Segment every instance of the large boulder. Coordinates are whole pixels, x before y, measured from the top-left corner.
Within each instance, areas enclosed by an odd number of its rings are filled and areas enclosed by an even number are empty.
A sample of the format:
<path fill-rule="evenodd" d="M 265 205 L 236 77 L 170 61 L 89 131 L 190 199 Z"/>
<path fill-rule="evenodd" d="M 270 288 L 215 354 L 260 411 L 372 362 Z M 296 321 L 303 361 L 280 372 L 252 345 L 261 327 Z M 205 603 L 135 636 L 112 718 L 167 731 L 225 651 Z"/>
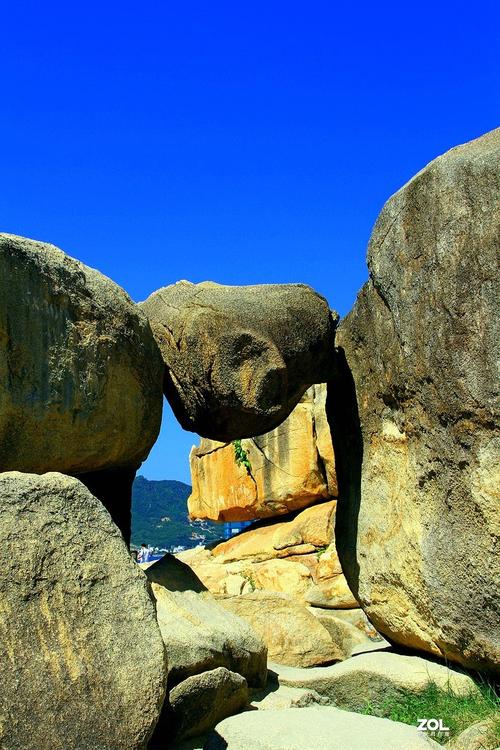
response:
<path fill-rule="evenodd" d="M 257 591 L 236 597 L 221 599 L 220 604 L 230 612 L 246 620 L 266 644 L 269 657 L 274 661 L 291 666 L 308 667 L 315 665 L 328 664 L 342 659 L 346 656 L 340 645 L 333 641 L 328 631 L 305 607 L 297 603 L 293 598 L 282 593 Z"/>
<path fill-rule="evenodd" d="M 141 306 L 149 320 L 167 367 L 164 388 L 176 416 L 183 427 L 211 439 L 222 441 L 255 436 L 274 429 L 288 416 L 309 386 L 326 381 L 331 376 L 334 334 L 338 316 L 330 312 L 326 300 L 307 286 L 299 284 L 234 287 L 207 282 L 198 284 L 183 281 L 156 291 Z"/>
<path fill-rule="evenodd" d="M 40 476 L 11 472 L 0 475 L 0 673 L 0 746 L 6 750 L 78 750 L 83 747 L 104 750 L 143 750 L 159 716 L 165 692 L 167 676 L 165 652 L 146 578 L 132 560 L 121 536 L 105 509 L 78 480 L 54 472 Z"/>
<path fill-rule="evenodd" d="M 174 687 L 169 694 L 169 709 L 168 714 L 172 724 L 169 736 L 174 732 L 178 739 L 198 736 L 206 733 L 215 727 L 222 720 L 242 710 L 249 703 L 249 693 L 246 681 L 242 676 L 223 667 L 220 667 L 197 675 L 193 675 Z"/>
<path fill-rule="evenodd" d="M 246 712 L 226 719 L 217 726 L 204 745 L 204 750 L 285 750 L 304 750 L 309 747 L 318 750 L 390 750 L 438 750 L 441 746 L 418 731 L 416 727 L 380 718 L 343 711 L 333 707 L 312 706 L 305 708 Z"/>
<path fill-rule="evenodd" d="M 108 278 L 70 257 L 54 246 L 12 235 L 0 234 L 0 469 L 42 473 L 55 470 L 70 474 L 80 474 L 118 467 L 137 467 L 147 455 L 157 436 L 161 419 L 163 363 L 146 318 L 123 290 Z"/>
<path fill-rule="evenodd" d="M 387 202 L 374 228 L 368 250 L 370 278 L 338 332 L 338 370 L 327 409 L 333 432 L 340 495 L 336 527 L 337 544 L 343 569 L 351 589 L 378 630 L 396 642 L 441 656 L 472 668 L 498 670 L 500 646 L 498 583 L 500 577 L 498 489 L 500 483 L 497 382 L 500 338 L 497 324 L 500 293 L 498 263 L 500 211 L 500 129 L 452 150 L 433 161 Z"/>
<path fill-rule="evenodd" d="M 251 466 L 236 462 L 234 445 L 202 438 L 199 446 L 192 449 L 190 458 L 192 493 L 188 501 L 188 507 L 191 518 L 207 518 L 219 521 L 242 521 L 276 516 L 309 506 L 316 502 L 337 496 L 337 490 L 332 442 L 325 409 L 326 384 L 310 387 L 286 420 L 277 428 L 260 436 L 242 440 L 241 444 Z"/>

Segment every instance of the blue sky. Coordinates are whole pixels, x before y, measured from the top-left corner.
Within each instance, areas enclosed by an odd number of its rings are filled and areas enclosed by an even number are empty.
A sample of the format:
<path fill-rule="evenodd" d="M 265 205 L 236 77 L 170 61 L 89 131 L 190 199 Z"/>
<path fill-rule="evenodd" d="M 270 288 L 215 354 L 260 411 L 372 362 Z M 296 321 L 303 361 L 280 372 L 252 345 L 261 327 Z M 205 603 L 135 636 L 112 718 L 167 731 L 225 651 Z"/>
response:
<path fill-rule="evenodd" d="M 396 3 L 194 2 L 90 3 L 17 2 L 1 8 L 2 40 L 0 127 L 1 176 L 0 213 L 2 230 L 48 241 L 113 278 L 139 301 L 157 288 L 183 278 L 235 284 L 303 281 L 318 289 L 342 315 L 348 312 L 367 274 L 364 255 L 371 228 L 385 200 L 433 157 L 500 124 L 499 12 L 497 3 Z M 161 436 L 142 472 L 150 478 L 189 479 L 187 453 L 196 436 L 182 432 L 167 409 Z"/>

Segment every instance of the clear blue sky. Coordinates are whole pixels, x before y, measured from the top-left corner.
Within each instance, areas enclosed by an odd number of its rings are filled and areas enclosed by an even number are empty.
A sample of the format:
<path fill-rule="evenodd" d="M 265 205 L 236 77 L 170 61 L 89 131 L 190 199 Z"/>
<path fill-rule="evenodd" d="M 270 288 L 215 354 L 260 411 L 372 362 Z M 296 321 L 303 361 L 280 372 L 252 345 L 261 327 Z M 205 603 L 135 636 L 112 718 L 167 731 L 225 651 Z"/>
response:
<path fill-rule="evenodd" d="M 345 315 L 366 277 L 365 252 L 370 230 L 385 200 L 433 157 L 500 124 L 499 3 L 455 3 L 215 2 L 90 2 L 4 2 L 0 15 L 2 28 L 0 130 L 1 171 L 0 212 L 2 230 L 50 242 L 113 278 L 139 301 L 157 288 L 184 278 L 194 281 L 210 279 L 229 284 L 302 281 L 310 284 L 327 297 L 332 307 Z M 187 453 L 196 436 L 182 432 L 166 410 L 162 435 L 143 471 L 150 478 L 173 478 L 189 481 Z"/>

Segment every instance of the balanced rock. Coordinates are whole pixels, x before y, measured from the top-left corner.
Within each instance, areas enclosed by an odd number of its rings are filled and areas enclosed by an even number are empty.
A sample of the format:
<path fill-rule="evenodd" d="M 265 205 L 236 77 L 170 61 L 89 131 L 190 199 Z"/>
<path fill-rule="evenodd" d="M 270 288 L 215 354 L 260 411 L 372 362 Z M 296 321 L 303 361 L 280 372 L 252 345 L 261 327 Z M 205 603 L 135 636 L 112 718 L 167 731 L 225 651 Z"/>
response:
<path fill-rule="evenodd" d="M 259 711 L 251 711 L 226 719 L 217 726 L 204 745 L 204 750 L 285 750 L 305 750 L 309 748 L 316 750 L 389 750 L 438 750 L 441 746 L 426 737 L 413 726 L 376 717 L 357 714 L 326 706 L 312 706 L 307 708 Z"/>
<path fill-rule="evenodd" d="M 53 472 L 41 476 L 11 472 L 0 474 L 0 602 L 0 746 L 6 750 L 79 750 L 87 747 L 102 750 L 144 750 L 158 718 L 165 693 L 167 674 L 165 651 L 145 576 L 131 559 L 122 537 L 104 507 L 78 480 Z"/>
<path fill-rule="evenodd" d="M 215 440 L 225 441 L 258 435 L 273 429 L 287 417 L 310 385 L 327 381 L 332 373 L 334 335 L 338 316 L 330 312 L 326 300 L 307 286 L 299 284 L 234 287 L 207 282 L 198 284 L 182 281 L 153 293 L 141 306 L 148 318 L 166 364 L 165 393 L 181 425 L 186 429 Z"/>
<path fill-rule="evenodd" d="M 117 467 L 137 467 L 147 455 L 157 436 L 161 420 L 163 363 L 146 318 L 122 289 L 100 273 L 71 258 L 54 246 L 12 235 L 0 234 L 0 471 L 16 470 L 30 472 L 59 471 L 70 474 L 79 474 Z"/>
<path fill-rule="evenodd" d="M 188 502 L 189 513 L 192 518 L 207 518 L 219 521 L 242 521 L 276 516 L 309 506 L 316 502 L 337 496 L 337 492 L 333 448 L 325 410 L 326 384 L 310 387 L 286 420 L 274 430 L 259 436 L 242 440 L 241 444 L 249 462 L 249 466 L 236 462 L 234 445 L 202 438 L 199 446 L 192 449 L 190 456 L 191 478 L 193 490 Z"/>
<path fill-rule="evenodd" d="M 178 739 L 198 736 L 206 733 L 222 720 L 242 710 L 247 704 L 249 700 L 248 686 L 245 679 L 240 675 L 230 671 L 223 667 L 219 668 L 196 675 L 190 677 L 174 687 L 169 694 L 169 717 L 171 717 L 173 730 Z"/>
<path fill-rule="evenodd" d="M 328 632 L 322 625 L 307 609 L 296 602 L 293 598 L 282 593 L 256 591 L 236 597 L 221 599 L 220 603 L 224 608 L 247 621 L 266 644 L 269 656 L 272 660 L 287 665 L 305 667 L 321 664 L 329 664 L 344 658 L 342 650 L 331 638 Z"/>
<path fill-rule="evenodd" d="M 375 226 L 368 250 L 370 278 L 338 332 L 338 372 L 334 382 L 335 397 L 328 401 L 328 412 L 333 431 L 340 498 L 335 529 L 341 564 L 353 592 L 378 630 L 394 641 L 477 669 L 498 670 L 500 659 L 500 617 L 498 591 L 500 576 L 498 490 L 500 483 L 498 456 L 500 451 L 498 385 L 500 276 L 498 266 L 500 210 L 500 132 L 499 128 L 434 160 L 386 203 Z"/>

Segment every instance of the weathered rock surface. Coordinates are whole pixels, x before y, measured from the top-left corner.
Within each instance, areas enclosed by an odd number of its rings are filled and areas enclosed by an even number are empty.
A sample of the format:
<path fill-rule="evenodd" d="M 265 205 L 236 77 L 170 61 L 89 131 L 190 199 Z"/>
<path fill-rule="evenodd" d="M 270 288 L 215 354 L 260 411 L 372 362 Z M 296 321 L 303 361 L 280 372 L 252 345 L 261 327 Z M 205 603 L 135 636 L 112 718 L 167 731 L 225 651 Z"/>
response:
<path fill-rule="evenodd" d="M 310 387 L 286 420 L 277 428 L 260 436 L 242 440 L 242 446 L 251 464 L 251 470 L 236 462 L 234 445 L 203 438 L 199 446 L 192 449 L 190 456 L 191 478 L 193 489 L 187 504 L 191 518 L 207 518 L 219 521 L 239 521 L 278 516 L 303 508 L 325 499 L 336 497 L 337 490 L 332 442 L 325 409 L 326 384 Z"/>
<path fill-rule="evenodd" d="M 240 675 L 221 667 L 215 669 L 188 678 L 173 688 L 169 694 L 170 716 L 172 720 L 172 728 L 178 739 L 192 737 L 203 734 L 214 728 L 217 723 L 243 709 L 249 701 L 248 687 L 245 679 Z"/>
<path fill-rule="evenodd" d="M 302 563 L 297 561 L 291 562 L 286 559 L 276 559 L 254 564 L 251 573 L 246 574 L 255 591 L 276 592 L 287 594 L 299 600 L 303 600 L 311 584 L 311 573 L 308 567 Z"/>
<path fill-rule="evenodd" d="M 224 608 L 247 621 L 266 644 L 270 658 L 279 663 L 304 667 L 321 664 L 328 664 L 343 658 L 342 650 L 332 640 L 328 632 L 315 617 L 310 614 L 306 607 L 299 605 L 290 595 L 265 592 L 254 592 L 249 594 L 218 600 Z"/>
<path fill-rule="evenodd" d="M 213 550 L 213 556 L 220 558 L 224 563 L 249 558 L 260 561 L 277 557 L 299 554 L 302 550 L 306 553 L 310 553 L 314 548 L 327 546 L 333 537 L 333 516 L 335 509 L 335 501 L 327 501 L 313 506 L 302 511 L 289 519 L 273 523 L 262 524 L 248 529 L 229 540 L 218 545 Z"/>
<path fill-rule="evenodd" d="M 376 223 L 367 254 L 371 278 L 338 330 L 339 370 L 327 409 L 333 430 L 340 495 L 336 531 L 340 559 L 350 587 L 378 630 L 396 642 L 441 656 L 472 668 L 498 670 L 500 651 L 498 581 L 500 577 L 498 490 L 499 485 L 498 368 L 500 337 L 498 328 L 500 216 L 500 129 L 452 150 L 432 162 L 388 201 Z"/>
<path fill-rule="evenodd" d="M 0 672 L 0 746 L 6 750 L 79 750 L 86 747 L 102 750 L 143 750 L 159 716 L 165 691 L 167 672 L 165 652 L 146 578 L 132 560 L 122 538 L 104 507 L 78 480 L 54 472 L 40 476 L 11 472 L 0 474 Z"/>
<path fill-rule="evenodd" d="M 332 666 L 305 669 L 269 663 L 270 674 L 282 685 L 312 689 L 325 696 L 333 703 L 339 707 L 351 710 L 360 710 L 369 702 L 373 704 L 382 703 L 389 697 L 421 692 L 428 684 L 433 683 L 446 694 L 453 693 L 460 696 L 477 693 L 478 689 L 472 679 L 466 675 L 418 657 L 404 656 L 388 652 L 376 652 L 358 655 Z"/>
<path fill-rule="evenodd" d="M 108 278 L 68 256 L 54 246 L 12 235 L 0 234 L 0 471 L 15 470 L 40 473 L 55 470 L 70 474 L 81 474 L 114 467 L 137 467 L 147 455 L 157 436 L 161 420 L 163 363 L 146 318 L 123 290 Z"/>
<path fill-rule="evenodd" d="M 339 609 L 348 609 L 355 608 L 358 604 L 348 585 L 344 575 L 338 575 L 330 579 L 321 581 L 321 585 L 313 585 L 305 592 L 305 601 L 313 606 L 326 608 Z"/>
<path fill-rule="evenodd" d="M 402 750 L 428 750 L 442 746 L 425 737 L 414 727 L 385 719 L 352 713 L 331 707 L 313 707 L 308 708 L 246 712 L 227 719 L 220 723 L 204 745 L 205 750 L 290 750 L 304 750 L 309 747 L 318 750 Z"/>
<path fill-rule="evenodd" d="M 498 742 L 495 738 L 494 719 L 487 719 L 475 723 L 463 731 L 455 738 L 447 744 L 447 750 L 496 750 Z"/>
<path fill-rule="evenodd" d="M 182 427 L 211 439 L 225 441 L 259 435 L 275 428 L 287 417 L 310 385 L 327 381 L 332 373 L 332 351 L 337 315 L 330 312 L 326 300 L 303 284 L 233 287 L 207 282 L 198 284 L 183 281 L 156 291 L 141 305 L 150 322 L 167 367 L 164 390 Z"/>
<path fill-rule="evenodd" d="M 267 649 L 263 642 L 246 621 L 229 612 L 218 604 L 208 591 L 200 592 L 191 589 L 169 590 L 153 581 L 152 588 L 157 604 L 157 618 L 166 648 L 169 662 L 169 686 L 172 687 L 190 676 L 220 667 L 224 667 L 245 677 L 250 686 L 260 686 L 264 684 L 267 676 Z"/>
<path fill-rule="evenodd" d="M 371 638 L 354 625 L 336 617 L 336 612 L 331 610 L 314 607 L 309 607 L 308 611 L 319 620 L 322 625 L 328 632 L 333 642 L 337 644 L 345 659 L 354 654 L 384 649 L 391 645 L 377 634 Z"/>
<path fill-rule="evenodd" d="M 353 625 L 365 635 L 372 639 L 376 639 L 381 637 L 380 635 L 369 621 L 362 609 L 358 608 L 351 609 L 340 609 L 333 612 L 335 618 L 347 623 Z M 310 608 L 320 612 L 325 612 L 322 609 Z"/>

